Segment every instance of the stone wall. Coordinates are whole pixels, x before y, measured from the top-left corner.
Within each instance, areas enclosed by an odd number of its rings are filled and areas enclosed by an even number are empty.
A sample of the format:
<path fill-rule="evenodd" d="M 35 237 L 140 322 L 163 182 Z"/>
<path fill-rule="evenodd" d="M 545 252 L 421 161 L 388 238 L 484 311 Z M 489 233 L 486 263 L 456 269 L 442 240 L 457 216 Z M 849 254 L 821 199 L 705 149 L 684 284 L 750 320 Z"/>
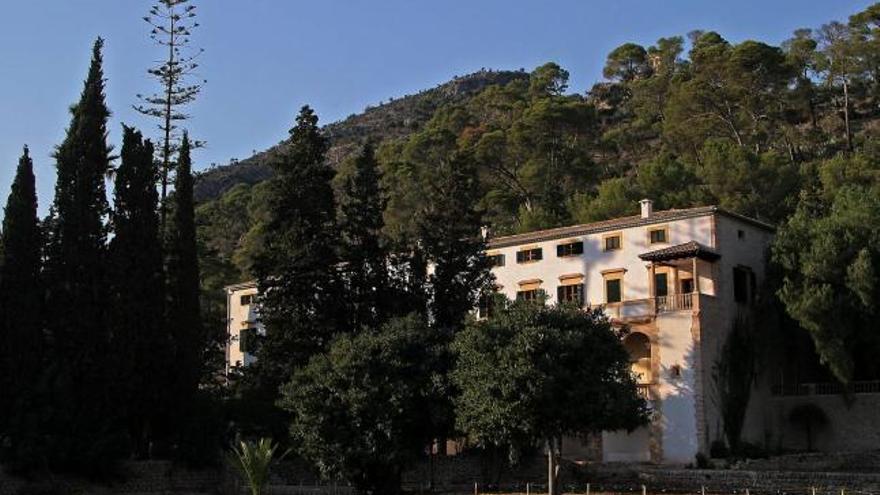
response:
<path fill-rule="evenodd" d="M 813 404 L 822 409 L 828 418 L 828 424 L 813 433 L 813 448 L 823 452 L 860 451 L 864 452 L 880 449 L 880 394 L 855 394 L 849 401 L 840 395 L 818 395 L 791 397 L 774 397 L 769 399 L 766 404 L 765 420 L 768 431 L 772 432 L 769 447 L 782 451 L 805 450 L 807 441 L 805 432 L 789 421 L 789 414 L 793 407 L 803 404 Z"/>

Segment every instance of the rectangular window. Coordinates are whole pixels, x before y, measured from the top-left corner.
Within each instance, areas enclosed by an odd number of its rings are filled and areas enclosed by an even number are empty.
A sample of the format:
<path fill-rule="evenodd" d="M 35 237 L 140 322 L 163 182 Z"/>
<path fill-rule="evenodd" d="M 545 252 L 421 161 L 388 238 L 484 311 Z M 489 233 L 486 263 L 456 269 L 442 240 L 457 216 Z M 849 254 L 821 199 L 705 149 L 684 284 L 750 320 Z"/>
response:
<path fill-rule="evenodd" d="M 611 236 L 605 237 L 604 242 L 604 247 L 605 251 L 617 250 L 621 249 L 621 235 L 613 235 Z"/>
<path fill-rule="evenodd" d="M 583 254 L 583 242 L 579 241 L 569 243 L 557 245 L 557 257 L 567 257 L 579 255 Z"/>
<path fill-rule="evenodd" d="M 582 307 L 584 303 L 584 284 L 571 284 L 567 285 L 562 285 L 557 288 L 557 299 L 558 303 L 573 303 L 580 307 Z"/>
<path fill-rule="evenodd" d="M 489 294 L 484 294 L 479 298 L 478 305 L 478 318 L 483 319 L 489 318 L 493 316 L 494 312 L 494 302 L 495 296 L 494 292 Z"/>
<path fill-rule="evenodd" d="M 657 273 L 654 275 L 654 279 L 655 295 L 658 297 L 664 297 L 668 295 L 668 278 L 666 273 Z"/>
<path fill-rule="evenodd" d="M 255 354 L 256 350 L 258 336 L 256 328 L 249 328 L 240 330 L 239 339 L 239 348 L 242 353 Z"/>
<path fill-rule="evenodd" d="M 749 300 L 750 270 L 742 267 L 734 267 L 733 271 L 734 293 L 734 298 L 737 303 L 747 303 Z"/>
<path fill-rule="evenodd" d="M 606 303 L 617 303 L 622 301 L 622 280 L 618 278 L 619 279 L 606 279 L 605 283 L 606 287 Z"/>
<path fill-rule="evenodd" d="M 649 230 L 649 238 L 650 244 L 665 243 L 667 242 L 667 228 L 660 228 L 658 229 L 653 229 Z"/>
<path fill-rule="evenodd" d="M 490 267 L 500 267 L 505 265 L 505 258 L 504 254 L 496 254 L 487 256 L 488 263 Z"/>
<path fill-rule="evenodd" d="M 541 292 L 540 289 L 532 289 L 528 290 L 521 290 L 517 292 L 516 296 L 516 300 L 518 301 L 535 302 L 539 301 Z"/>
<path fill-rule="evenodd" d="M 523 250 L 517 252 L 517 263 L 523 263 L 537 261 L 542 259 L 542 248 L 535 248 L 531 249 Z"/>
<path fill-rule="evenodd" d="M 243 306 L 249 305 L 253 303 L 254 296 L 252 294 L 250 295 L 244 295 L 240 296 L 240 305 Z"/>

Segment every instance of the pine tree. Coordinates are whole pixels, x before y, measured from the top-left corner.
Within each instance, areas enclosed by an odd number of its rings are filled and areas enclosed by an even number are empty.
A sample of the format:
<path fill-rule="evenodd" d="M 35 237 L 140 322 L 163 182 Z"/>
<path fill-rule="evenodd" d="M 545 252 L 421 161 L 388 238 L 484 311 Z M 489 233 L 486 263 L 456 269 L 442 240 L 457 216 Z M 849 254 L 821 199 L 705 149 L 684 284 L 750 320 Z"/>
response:
<path fill-rule="evenodd" d="M 193 197 L 193 182 L 191 156 L 191 144 L 188 135 L 184 132 L 176 166 L 175 189 L 173 196 L 173 207 L 169 223 L 167 268 L 168 292 L 168 322 L 174 346 L 174 376 L 172 389 L 174 403 L 188 413 L 199 384 L 202 368 L 202 354 L 204 338 L 201 321 L 199 291 L 200 285 Z"/>
<path fill-rule="evenodd" d="M 313 355 L 324 350 L 336 332 L 337 316 L 341 304 L 338 277 L 336 271 L 337 257 L 334 251 L 339 243 L 335 221 L 335 202 L 331 182 L 335 173 L 324 161 L 328 141 L 320 132 L 317 115 L 306 105 L 300 112 L 288 143 L 272 164 L 276 173 L 270 185 L 268 219 L 264 227 L 265 246 L 254 267 L 261 295 L 261 318 L 266 328 L 266 337 L 258 351 L 256 365 L 248 370 L 253 384 L 274 403 L 280 385 L 288 380 L 294 368 L 304 366 Z"/>
<path fill-rule="evenodd" d="M 477 298 L 489 281 L 488 265 L 483 252 L 486 245 L 481 234 L 482 214 L 478 209 L 479 193 L 476 171 L 470 155 L 454 152 L 449 158 L 442 161 L 426 181 L 424 203 L 416 222 L 419 238 L 428 260 L 434 264 L 434 271 L 428 278 L 430 297 L 430 313 L 436 327 L 454 331 L 461 328 L 466 315 L 475 307 Z"/>
<path fill-rule="evenodd" d="M 105 177 L 111 169 L 110 158 L 111 148 L 106 141 L 109 111 L 105 103 L 102 58 L 103 41 L 99 38 L 94 44 L 91 64 L 80 100 L 71 110 L 72 117 L 65 139 L 56 149 L 57 180 L 50 221 L 51 226 L 47 262 L 48 329 L 53 340 L 52 371 L 53 414 L 51 462 L 59 467 L 91 471 L 104 468 L 119 452 L 119 443 L 116 437 L 115 408 L 106 392 L 113 378 L 110 363 L 105 263 L 106 259 L 108 227 L 105 222 L 109 208 L 106 196 Z"/>
<path fill-rule="evenodd" d="M 372 144 L 368 143 L 363 146 L 361 153 L 351 162 L 352 168 L 344 179 L 341 188 L 338 222 L 342 243 L 341 261 L 343 262 L 347 301 L 350 306 L 350 329 L 357 330 L 366 327 L 375 327 L 387 317 L 390 304 L 388 290 L 388 256 L 381 239 L 381 232 L 384 225 L 383 212 L 385 204 L 379 184 L 379 174 Z"/>
<path fill-rule="evenodd" d="M 28 455 L 27 450 L 35 447 L 37 425 L 33 422 L 39 417 L 36 408 L 44 362 L 43 316 L 44 306 L 41 272 L 42 235 L 37 214 L 37 200 L 32 161 L 26 146 L 19 161 L 16 174 L 6 206 L 0 242 L 5 248 L 0 259 L 0 388 L 3 392 L 0 396 L 0 438 L 8 438 L 8 454 L 12 461 L 21 461 Z"/>
<path fill-rule="evenodd" d="M 112 215 L 114 236 L 110 244 L 110 305 L 112 309 L 112 354 L 116 359 L 114 384 L 132 444 L 133 453 L 139 458 L 148 457 L 151 435 L 157 435 L 162 406 L 167 406 L 166 393 L 171 362 L 169 358 L 170 342 L 165 332 L 164 311 L 164 276 L 161 243 L 159 234 L 158 195 L 155 186 L 159 171 L 153 160 L 153 144 L 133 128 L 124 127 L 120 164 L 115 173 L 115 209 Z"/>

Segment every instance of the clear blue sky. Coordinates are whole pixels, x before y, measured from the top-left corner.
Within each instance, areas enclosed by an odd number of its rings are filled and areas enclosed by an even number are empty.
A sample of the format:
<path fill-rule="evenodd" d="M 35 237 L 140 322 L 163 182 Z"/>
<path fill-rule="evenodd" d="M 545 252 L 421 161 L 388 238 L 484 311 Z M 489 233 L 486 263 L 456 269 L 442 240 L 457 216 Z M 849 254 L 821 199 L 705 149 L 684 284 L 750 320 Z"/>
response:
<path fill-rule="evenodd" d="M 362 110 L 365 106 L 423 89 L 481 68 L 530 69 L 546 61 L 556 61 L 571 72 L 571 91 L 583 92 L 599 79 L 606 53 L 627 40 L 649 45 L 660 36 L 683 35 L 694 29 L 716 30 L 732 42 L 752 38 L 779 44 L 798 27 L 816 27 L 831 20 L 842 20 L 873 2 L 866 0 L 560 0 L 548 3 L 531 0 L 194 0 L 199 9 L 201 26 L 194 36 L 195 43 L 205 48 L 201 73 L 208 81 L 187 125 L 193 135 L 209 144 L 196 154 L 197 168 L 245 157 L 284 138 L 298 108 L 306 102 L 314 107 L 325 124 Z M 144 0 L 35 0 L 5 2 L 0 32 L 0 202 L 5 202 L 22 144 L 29 144 L 35 161 L 41 213 L 46 213 L 54 188 L 53 146 L 60 142 L 69 119 L 67 108 L 77 99 L 87 69 L 90 46 L 96 36 L 104 36 L 108 100 L 112 111 L 111 141 L 118 144 L 121 122 L 152 132 L 153 123 L 131 111 L 136 95 L 155 88 L 143 70 L 161 55 L 149 41 L 142 17 L 152 2 Z"/>

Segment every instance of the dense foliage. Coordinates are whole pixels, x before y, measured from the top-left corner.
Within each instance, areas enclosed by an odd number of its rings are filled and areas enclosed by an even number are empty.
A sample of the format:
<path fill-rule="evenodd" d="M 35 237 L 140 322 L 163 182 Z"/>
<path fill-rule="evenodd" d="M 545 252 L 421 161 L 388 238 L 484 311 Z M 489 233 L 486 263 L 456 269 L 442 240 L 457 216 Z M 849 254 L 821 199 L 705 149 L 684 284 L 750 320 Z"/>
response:
<path fill-rule="evenodd" d="M 425 342 L 430 331 L 423 318 L 413 315 L 393 319 L 380 327 L 369 328 L 355 335 L 345 335 L 335 340 L 327 353 L 314 356 L 308 365 L 298 370 L 291 381 L 283 387 L 281 405 L 293 413 L 291 432 L 299 453 L 312 462 L 327 476 L 341 476 L 350 481 L 361 493 L 384 494 L 399 493 L 403 469 L 417 460 L 432 440 L 431 415 L 438 391 L 433 379 L 440 349 Z"/>
<path fill-rule="evenodd" d="M 647 403 L 637 395 L 635 379 L 630 368 L 629 356 L 621 344 L 622 333 L 613 328 L 604 313 L 564 307 L 548 307 L 530 302 L 519 302 L 508 305 L 498 302 L 493 318 L 469 324 L 456 338 L 454 348 L 458 356 L 457 365 L 452 375 L 454 384 L 461 391 L 455 400 L 458 428 L 482 446 L 507 448 L 514 461 L 523 450 L 545 443 L 551 456 L 559 455 L 561 437 L 586 435 L 603 431 L 632 430 L 648 421 Z"/>

